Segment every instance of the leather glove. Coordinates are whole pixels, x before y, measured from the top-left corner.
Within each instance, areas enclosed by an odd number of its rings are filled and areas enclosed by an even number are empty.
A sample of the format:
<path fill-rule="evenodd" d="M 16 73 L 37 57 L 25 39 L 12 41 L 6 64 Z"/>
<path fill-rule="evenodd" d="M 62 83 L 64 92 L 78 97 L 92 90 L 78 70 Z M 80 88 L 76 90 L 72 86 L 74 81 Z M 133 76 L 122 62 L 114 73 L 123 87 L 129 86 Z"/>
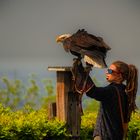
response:
<path fill-rule="evenodd" d="M 81 60 L 77 59 L 75 59 L 73 64 L 72 73 L 74 81 L 74 87 L 76 91 L 77 92 L 81 94 L 88 92 L 94 85 L 94 84 L 90 76 L 89 77 L 89 72 L 86 71 L 83 66 Z"/>

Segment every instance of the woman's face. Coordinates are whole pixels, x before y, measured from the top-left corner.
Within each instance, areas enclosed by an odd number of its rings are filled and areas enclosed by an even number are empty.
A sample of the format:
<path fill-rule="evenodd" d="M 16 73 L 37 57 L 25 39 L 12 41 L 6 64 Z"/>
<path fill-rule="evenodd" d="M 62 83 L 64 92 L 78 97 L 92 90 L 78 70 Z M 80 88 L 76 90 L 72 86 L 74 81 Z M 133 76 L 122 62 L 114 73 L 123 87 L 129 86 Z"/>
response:
<path fill-rule="evenodd" d="M 111 66 L 107 69 L 106 74 L 106 78 L 108 82 L 112 83 L 113 82 L 118 83 L 122 83 L 122 76 L 120 72 L 118 71 L 117 70 L 116 66 L 112 64 L 113 65 L 109 65 Z"/>

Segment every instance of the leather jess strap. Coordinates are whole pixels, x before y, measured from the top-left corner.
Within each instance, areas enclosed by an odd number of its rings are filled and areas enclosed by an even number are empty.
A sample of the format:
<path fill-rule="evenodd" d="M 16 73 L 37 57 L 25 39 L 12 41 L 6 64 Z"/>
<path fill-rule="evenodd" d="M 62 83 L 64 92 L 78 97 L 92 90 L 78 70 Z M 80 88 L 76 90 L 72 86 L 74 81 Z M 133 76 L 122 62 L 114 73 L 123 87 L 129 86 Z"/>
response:
<path fill-rule="evenodd" d="M 123 136 L 123 140 L 125 140 L 127 135 L 128 123 L 125 123 L 124 120 L 122 108 L 121 100 L 118 88 L 115 86 L 114 86 L 117 92 L 119 105 L 121 118 L 122 122 L 123 132 L 124 132 Z"/>

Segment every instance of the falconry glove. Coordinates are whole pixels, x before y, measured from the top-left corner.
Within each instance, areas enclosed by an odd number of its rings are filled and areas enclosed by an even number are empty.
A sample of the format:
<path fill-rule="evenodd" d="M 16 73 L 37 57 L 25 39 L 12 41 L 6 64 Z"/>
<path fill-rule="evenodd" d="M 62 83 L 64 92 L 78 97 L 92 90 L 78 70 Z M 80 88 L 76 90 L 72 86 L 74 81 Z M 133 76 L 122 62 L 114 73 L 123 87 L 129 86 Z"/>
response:
<path fill-rule="evenodd" d="M 89 77 L 89 72 L 86 71 L 83 66 L 81 60 L 77 59 L 75 59 L 73 65 L 72 72 L 74 84 L 74 87 L 76 91 L 77 92 L 81 94 L 88 92 L 94 85 L 94 84 L 90 76 Z"/>

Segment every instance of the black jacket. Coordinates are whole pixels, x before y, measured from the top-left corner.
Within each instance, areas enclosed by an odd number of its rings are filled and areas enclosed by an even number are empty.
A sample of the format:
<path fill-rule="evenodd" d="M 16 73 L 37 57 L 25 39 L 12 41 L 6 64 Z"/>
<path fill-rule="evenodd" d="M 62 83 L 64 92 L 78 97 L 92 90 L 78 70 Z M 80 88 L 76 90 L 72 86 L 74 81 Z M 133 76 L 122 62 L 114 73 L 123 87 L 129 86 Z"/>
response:
<path fill-rule="evenodd" d="M 93 136 L 94 137 L 98 135 L 99 136 L 103 139 L 101 140 L 122 140 L 123 138 L 123 132 L 121 116 L 120 111 L 118 98 L 117 91 L 115 87 L 117 87 L 119 91 L 120 96 L 122 105 L 122 109 L 125 122 L 127 122 L 127 96 L 125 92 L 125 85 L 121 84 L 111 83 L 111 84 L 105 87 L 98 87 L 94 86 L 87 94 L 86 92 L 87 96 L 88 96 L 97 100 L 100 101 L 100 106 L 98 114 L 94 131 Z"/>

